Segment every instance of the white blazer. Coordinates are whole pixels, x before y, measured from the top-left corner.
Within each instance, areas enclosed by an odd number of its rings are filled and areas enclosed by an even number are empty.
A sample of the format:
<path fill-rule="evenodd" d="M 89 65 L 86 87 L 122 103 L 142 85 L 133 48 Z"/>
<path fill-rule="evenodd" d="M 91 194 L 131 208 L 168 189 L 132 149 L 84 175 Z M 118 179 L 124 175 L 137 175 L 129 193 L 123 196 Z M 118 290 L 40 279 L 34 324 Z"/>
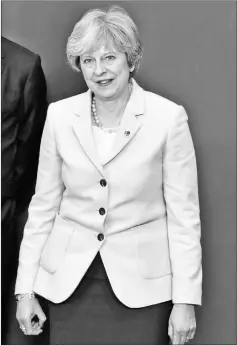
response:
<path fill-rule="evenodd" d="M 73 292 L 99 250 L 114 293 L 122 303 L 129 307 L 143 307 L 172 299 L 174 303 L 201 304 L 201 288 L 202 280 L 199 209 L 196 162 L 194 148 L 187 122 L 187 115 L 184 108 L 160 96 L 142 89 L 133 78 L 133 90 L 126 108 L 111 152 L 106 162 L 101 166 L 93 138 L 91 122 L 91 91 L 50 104 L 41 143 L 36 190 L 29 207 L 29 214 L 25 229 L 20 251 L 15 293 L 35 292 L 56 303 L 64 302 Z"/>

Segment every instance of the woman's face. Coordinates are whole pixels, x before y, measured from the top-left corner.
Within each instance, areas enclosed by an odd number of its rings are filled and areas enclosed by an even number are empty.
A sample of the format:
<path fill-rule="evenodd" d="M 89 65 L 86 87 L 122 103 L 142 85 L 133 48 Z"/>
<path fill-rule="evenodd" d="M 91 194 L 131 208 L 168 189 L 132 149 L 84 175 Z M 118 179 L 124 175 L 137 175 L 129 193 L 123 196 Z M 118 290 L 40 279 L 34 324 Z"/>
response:
<path fill-rule="evenodd" d="M 85 81 L 88 87 L 99 99 L 104 100 L 111 100 L 119 98 L 123 93 L 128 92 L 129 66 L 128 66 L 126 54 L 118 51 L 114 48 L 108 48 L 102 45 L 98 50 L 89 52 L 84 54 L 80 56 L 80 62 L 81 70 L 83 74 Z"/>

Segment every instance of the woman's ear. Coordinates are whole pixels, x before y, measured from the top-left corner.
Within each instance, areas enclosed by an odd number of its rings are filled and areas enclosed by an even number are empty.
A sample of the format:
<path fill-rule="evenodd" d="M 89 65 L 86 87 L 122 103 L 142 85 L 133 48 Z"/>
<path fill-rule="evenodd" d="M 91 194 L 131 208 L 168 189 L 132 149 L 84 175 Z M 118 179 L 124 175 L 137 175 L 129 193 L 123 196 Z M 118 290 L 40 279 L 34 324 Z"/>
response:
<path fill-rule="evenodd" d="M 133 66 L 128 70 L 131 72 L 135 71 L 134 70 L 134 66 Z"/>

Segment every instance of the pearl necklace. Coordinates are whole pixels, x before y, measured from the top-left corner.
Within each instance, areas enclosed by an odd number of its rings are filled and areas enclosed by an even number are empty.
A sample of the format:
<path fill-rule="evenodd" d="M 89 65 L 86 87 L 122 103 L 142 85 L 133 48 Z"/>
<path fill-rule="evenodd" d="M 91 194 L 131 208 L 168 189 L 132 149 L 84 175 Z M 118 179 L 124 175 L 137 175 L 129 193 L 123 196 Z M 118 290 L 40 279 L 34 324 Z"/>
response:
<path fill-rule="evenodd" d="M 103 127 L 97 114 L 97 112 L 95 102 L 95 97 L 93 96 L 91 108 L 92 112 L 92 114 L 95 124 L 102 130 L 106 132 L 111 133 L 117 132 L 117 131 L 119 127 L 120 126 L 113 128 L 109 128 Z"/>
<path fill-rule="evenodd" d="M 109 128 L 103 127 L 97 114 L 96 106 L 95 101 L 95 96 L 93 95 L 91 108 L 92 112 L 92 116 L 94 121 L 96 125 L 97 126 L 102 130 L 108 133 L 113 133 L 118 131 L 119 127 L 120 126 L 118 126 L 114 128 Z M 129 82 L 130 95 L 131 95 L 132 89 L 132 84 L 133 83 Z"/>

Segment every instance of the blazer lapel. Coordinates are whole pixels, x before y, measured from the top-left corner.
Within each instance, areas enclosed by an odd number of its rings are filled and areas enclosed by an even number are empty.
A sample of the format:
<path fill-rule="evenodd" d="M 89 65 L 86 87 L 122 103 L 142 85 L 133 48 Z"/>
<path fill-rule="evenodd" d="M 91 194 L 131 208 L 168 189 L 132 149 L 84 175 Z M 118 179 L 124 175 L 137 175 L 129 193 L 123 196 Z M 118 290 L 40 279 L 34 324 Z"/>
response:
<path fill-rule="evenodd" d="M 111 160 L 115 158 L 128 144 L 134 137 L 140 128 L 142 124 L 139 120 L 139 115 L 144 114 L 144 98 L 143 89 L 136 83 L 134 79 L 132 79 L 133 86 L 133 90 L 129 100 L 125 109 L 125 111 L 121 121 L 120 127 L 116 135 L 115 141 L 110 153 L 107 158 L 107 159 L 104 163 L 104 165 L 108 164 Z"/>
<path fill-rule="evenodd" d="M 132 93 L 125 109 L 118 132 L 117 132 L 114 144 L 107 158 L 104 162 L 103 165 L 107 164 L 119 154 L 128 144 L 134 137 L 140 128 L 142 124 L 139 120 L 139 115 L 144 114 L 144 90 L 138 85 L 134 79 L 132 79 L 133 87 Z M 80 98 L 80 105 L 77 101 L 75 107 L 74 105 L 73 129 L 83 149 L 88 157 L 101 174 L 104 176 L 104 172 L 102 164 L 100 162 L 96 147 L 92 130 L 91 113 L 91 91 L 89 90 L 83 94 L 83 98 Z"/>
<path fill-rule="evenodd" d="M 104 176 L 104 171 L 99 159 L 95 144 L 92 130 L 91 115 L 91 91 L 89 90 L 83 95 L 84 99 L 81 100 L 80 105 L 77 103 L 78 109 L 74 109 L 74 114 L 72 126 L 75 133 L 83 149 L 88 157 L 101 174 Z"/>

